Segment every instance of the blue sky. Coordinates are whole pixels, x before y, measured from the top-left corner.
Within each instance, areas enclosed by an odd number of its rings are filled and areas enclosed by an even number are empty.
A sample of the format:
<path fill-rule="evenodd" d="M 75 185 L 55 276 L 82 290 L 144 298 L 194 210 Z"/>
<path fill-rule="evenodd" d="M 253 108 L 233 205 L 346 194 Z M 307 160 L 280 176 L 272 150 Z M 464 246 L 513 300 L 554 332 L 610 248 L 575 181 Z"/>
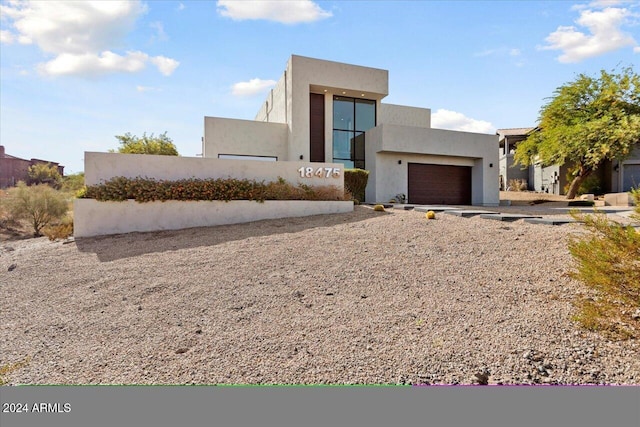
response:
<path fill-rule="evenodd" d="M 253 119 L 273 81 L 279 79 L 291 54 L 375 67 L 389 70 L 389 95 L 382 102 L 432 108 L 432 127 L 491 133 L 500 128 L 535 126 L 540 107 L 557 87 L 582 73 L 595 75 L 601 70 L 637 64 L 640 59 L 640 1 L 309 1 L 151 1 L 109 2 L 0 1 L 0 142 L 12 156 L 58 161 L 66 166 L 66 173 L 82 171 L 84 151 L 104 151 L 118 146 L 114 135 L 168 132 L 183 157 L 200 154 L 204 116 Z"/>

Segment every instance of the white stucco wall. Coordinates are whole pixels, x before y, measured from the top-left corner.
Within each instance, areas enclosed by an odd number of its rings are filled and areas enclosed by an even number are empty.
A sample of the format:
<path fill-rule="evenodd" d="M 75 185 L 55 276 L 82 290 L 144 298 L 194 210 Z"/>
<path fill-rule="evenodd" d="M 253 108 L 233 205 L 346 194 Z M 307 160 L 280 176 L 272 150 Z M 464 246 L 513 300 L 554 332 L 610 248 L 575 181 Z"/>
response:
<path fill-rule="evenodd" d="M 85 152 L 85 179 L 86 185 L 94 185 L 118 176 L 133 178 L 138 177 L 145 177 L 165 180 L 220 178 L 254 179 L 258 181 L 277 181 L 279 176 L 293 184 L 301 183 L 312 186 L 333 185 L 340 189 L 344 189 L 344 177 L 341 164 L 327 163 L 293 162 L 265 162 L 254 160 L 241 160 L 132 154 Z M 314 175 L 310 178 L 302 178 L 297 170 L 301 167 L 312 167 L 314 171 L 320 168 L 336 168 L 340 170 L 340 174 L 336 177 L 318 177 Z"/>
<path fill-rule="evenodd" d="M 253 201 L 175 201 L 140 203 L 131 200 L 120 202 L 101 202 L 89 199 L 75 199 L 74 204 L 74 238 L 125 233 L 180 229 L 241 223 L 269 219 L 306 216 L 321 214 L 345 213 L 353 210 L 353 202 L 337 201 L 267 201 L 260 203 Z"/>
<path fill-rule="evenodd" d="M 381 104 L 377 112 L 377 124 L 386 124 L 408 126 L 414 126 L 427 128 L 431 128 L 431 110 L 426 108 L 411 107 L 391 104 L 381 103 Z"/>
<path fill-rule="evenodd" d="M 328 136 L 332 127 L 332 117 L 328 111 L 333 95 L 339 95 L 358 98 L 372 99 L 378 101 L 388 94 L 388 70 L 360 66 L 293 55 L 288 63 L 287 74 L 291 81 L 290 91 L 291 101 L 289 108 L 290 114 L 288 119 L 290 124 L 289 147 L 289 159 L 298 159 L 301 154 L 305 159 L 309 159 L 309 113 L 310 109 L 309 92 L 326 93 L 325 112 L 326 116 L 325 127 Z M 325 142 L 327 161 L 332 159 L 331 137 L 327 136 Z"/>
<path fill-rule="evenodd" d="M 204 124 L 203 157 L 217 158 L 219 154 L 249 155 L 256 156 L 274 156 L 281 160 L 287 160 L 287 141 L 288 129 L 286 124 L 280 123 L 270 123 L 254 121 L 211 117 L 205 117 Z"/>
<path fill-rule="evenodd" d="M 256 121 L 260 121 L 276 123 L 287 123 L 286 101 L 287 91 L 287 84 L 286 73 L 284 73 L 274 87 L 269 93 L 266 100 L 263 103 L 255 118 Z"/>
<path fill-rule="evenodd" d="M 407 193 L 408 177 L 407 162 L 440 164 L 466 166 L 472 166 L 472 205 L 494 206 L 499 204 L 498 176 L 499 172 L 497 145 L 497 135 L 483 134 L 406 126 L 382 124 L 366 133 L 366 167 L 370 172 L 366 195 L 367 202 L 386 202 L 398 193 Z"/>

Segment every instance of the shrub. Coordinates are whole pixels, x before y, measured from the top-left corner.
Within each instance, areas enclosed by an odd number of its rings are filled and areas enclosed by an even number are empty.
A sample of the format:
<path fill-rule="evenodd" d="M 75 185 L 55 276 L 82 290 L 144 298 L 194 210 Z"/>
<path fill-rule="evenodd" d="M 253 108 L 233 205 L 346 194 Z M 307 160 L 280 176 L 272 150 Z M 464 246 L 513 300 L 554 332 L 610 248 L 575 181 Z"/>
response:
<path fill-rule="evenodd" d="M 511 191 L 526 191 L 528 188 L 528 184 L 526 180 L 520 179 L 510 179 L 508 183 L 508 190 Z"/>
<path fill-rule="evenodd" d="M 73 222 L 68 222 L 55 225 L 49 225 L 43 228 L 42 233 L 52 241 L 69 238 L 73 233 Z"/>
<path fill-rule="evenodd" d="M 573 277 L 582 281 L 596 292 L 596 298 L 581 298 L 576 302 L 579 310 L 575 317 L 585 328 L 601 331 L 610 337 L 619 338 L 640 337 L 640 322 L 636 315 L 640 307 L 640 231 L 636 231 L 632 226 L 624 226 L 597 215 L 579 215 L 574 212 L 574 216 L 585 222 L 585 226 L 589 232 L 587 237 L 574 237 L 569 244 L 569 249 L 576 262 L 577 269 L 572 273 Z M 636 189 L 632 193 L 636 201 L 635 218 L 640 220 L 640 190 Z"/>
<path fill-rule="evenodd" d="M 386 210 L 382 204 L 376 204 L 373 209 L 374 211 L 383 212 Z"/>
<path fill-rule="evenodd" d="M 80 172 L 75 174 L 67 175 L 62 178 L 61 190 L 71 193 L 76 193 L 84 187 L 84 173 Z"/>
<path fill-rule="evenodd" d="M 26 186 L 23 182 L 19 182 L 17 187 L 10 189 L 6 199 L 7 209 L 10 215 L 14 219 L 23 219 L 28 221 L 34 229 L 34 236 L 41 236 L 41 232 L 42 228 L 63 217 L 67 212 L 69 207 L 67 199 L 64 194 L 54 189 L 47 185 L 42 185 Z"/>
<path fill-rule="evenodd" d="M 344 186 L 347 191 L 353 196 L 353 198 L 359 202 L 364 202 L 365 198 L 365 191 L 368 181 L 369 171 L 361 169 L 344 169 Z"/>
<path fill-rule="evenodd" d="M 39 163 L 33 165 L 28 168 L 28 185 L 47 184 L 54 188 L 59 189 L 62 183 L 62 177 L 58 171 L 57 167 L 50 164 Z"/>
<path fill-rule="evenodd" d="M 281 178 L 275 182 L 266 183 L 252 180 L 231 178 L 223 179 L 187 179 L 175 181 L 168 181 L 145 178 L 134 178 L 116 177 L 101 184 L 87 187 L 82 198 L 91 198 L 101 201 L 121 201 L 132 199 L 141 202 L 176 200 L 252 200 L 260 202 L 267 200 L 344 200 L 344 196 L 333 186 L 323 186 L 313 187 L 301 184 L 295 187 Z"/>

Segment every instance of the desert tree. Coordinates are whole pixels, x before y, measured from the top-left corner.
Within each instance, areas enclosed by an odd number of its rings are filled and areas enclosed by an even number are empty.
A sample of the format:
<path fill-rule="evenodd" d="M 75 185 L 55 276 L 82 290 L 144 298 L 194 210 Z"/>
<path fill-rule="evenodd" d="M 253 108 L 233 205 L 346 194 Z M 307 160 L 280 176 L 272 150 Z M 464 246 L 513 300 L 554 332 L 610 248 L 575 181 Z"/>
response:
<path fill-rule="evenodd" d="M 118 153 L 133 154 L 144 154 L 167 155 L 177 156 L 178 152 L 176 147 L 172 140 L 164 133 L 157 136 L 152 133 L 150 136 L 145 133 L 140 138 L 130 133 L 115 136 L 120 145 L 117 150 Z M 111 150 L 109 151 L 113 152 L 116 150 Z"/>
<path fill-rule="evenodd" d="M 602 70 L 597 78 L 581 74 L 573 81 L 562 85 L 555 90 L 554 94 L 540 110 L 538 129 L 517 146 L 514 160 L 525 167 L 540 161 L 543 165 L 567 164 L 573 176 L 567 194 L 567 199 L 573 199 L 582 183 L 606 160 L 623 160 L 631 154 L 635 146 L 640 148 L 640 77 L 630 66 L 617 71 L 607 72 Z"/>

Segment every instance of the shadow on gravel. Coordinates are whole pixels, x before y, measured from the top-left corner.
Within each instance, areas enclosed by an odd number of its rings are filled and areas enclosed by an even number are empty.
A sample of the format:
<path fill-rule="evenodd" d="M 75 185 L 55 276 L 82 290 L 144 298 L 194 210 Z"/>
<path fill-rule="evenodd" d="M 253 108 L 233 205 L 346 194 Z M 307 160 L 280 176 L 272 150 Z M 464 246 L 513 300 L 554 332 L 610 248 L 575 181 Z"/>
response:
<path fill-rule="evenodd" d="M 79 251 L 84 252 L 95 253 L 101 262 L 105 262 L 147 254 L 206 246 L 213 246 L 231 241 L 242 240 L 247 238 L 298 232 L 313 228 L 330 227 L 341 224 L 363 221 L 387 214 L 382 212 L 375 212 L 371 209 L 361 206 L 355 206 L 353 212 L 342 214 L 318 215 L 303 217 L 265 220 L 249 223 L 217 226 L 213 227 L 201 227 L 178 230 L 147 232 L 137 232 L 124 234 L 86 238 L 79 238 L 74 241 Z"/>

